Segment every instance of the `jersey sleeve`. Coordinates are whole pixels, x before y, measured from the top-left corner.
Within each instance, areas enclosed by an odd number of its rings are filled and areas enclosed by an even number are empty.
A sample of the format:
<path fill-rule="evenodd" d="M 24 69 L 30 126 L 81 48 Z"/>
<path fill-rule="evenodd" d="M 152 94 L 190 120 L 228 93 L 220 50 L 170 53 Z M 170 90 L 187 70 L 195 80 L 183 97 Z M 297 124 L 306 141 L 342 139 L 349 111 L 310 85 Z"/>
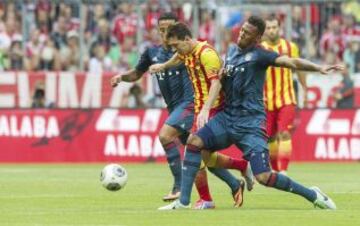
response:
<path fill-rule="evenodd" d="M 200 59 L 202 65 L 203 65 L 205 72 L 207 78 L 211 80 L 214 79 L 219 79 L 218 74 L 219 70 L 221 69 L 222 61 L 218 54 L 217 55 L 216 51 L 210 48 L 206 48 L 201 54 Z"/>
<path fill-rule="evenodd" d="M 140 59 L 135 67 L 136 70 L 142 72 L 146 72 L 152 64 L 151 58 L 149 54 L 150 51 L 148 47 L 142 54 L 141 53 Z"/>
<path fill-rule="evenodd" d="M 259 63 L 265 67 L 271 66 L 275 66 L 275 61 L 279 56 L 279 54 L 273 51 L 265 50 L 266 49 L 261 49 L 259 52 Z"/>

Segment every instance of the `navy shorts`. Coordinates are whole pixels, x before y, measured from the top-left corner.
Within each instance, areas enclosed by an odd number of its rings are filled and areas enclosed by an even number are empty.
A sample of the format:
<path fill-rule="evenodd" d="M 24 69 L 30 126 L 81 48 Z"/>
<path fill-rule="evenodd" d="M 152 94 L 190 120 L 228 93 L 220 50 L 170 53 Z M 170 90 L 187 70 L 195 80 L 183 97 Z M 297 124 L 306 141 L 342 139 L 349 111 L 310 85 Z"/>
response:
<path fill-rule="evenodd" d="M 189 135 L 189 131 L 190 131 L 193 125 L 194 117 L 194 110 L 193 103 L 189 102 L 183 102 L 175 107 L 174 109 L 169 111 L 169 115 L 165 122 L 165 124 L 166 124 L 177 129 L 178 131 L 182 133 L 183 134 L 179 137 L 182 143 L 185 144 L 187 139 Z"/>
<path fill-rule="evenodd" d="M 222 111 L 216 115 L 202 128 L 194 135 L 196 135 L 201 138 L 204 144 L 204 149 L 212 151 L 216 151 L 224 149 L 234 144 L 243 152 L 244 158 L 250 162 L 253 171 L 255 175 L 264 172 L 270 171 L 268 155 L 267 139 L 265 131 L 262 127 L 253 127 L 250 131 L 248 126 L 242 128 L 227 124 L 226 117 L 226 113 Z M 245 124 L 249 125 L 248 120 Z"/>

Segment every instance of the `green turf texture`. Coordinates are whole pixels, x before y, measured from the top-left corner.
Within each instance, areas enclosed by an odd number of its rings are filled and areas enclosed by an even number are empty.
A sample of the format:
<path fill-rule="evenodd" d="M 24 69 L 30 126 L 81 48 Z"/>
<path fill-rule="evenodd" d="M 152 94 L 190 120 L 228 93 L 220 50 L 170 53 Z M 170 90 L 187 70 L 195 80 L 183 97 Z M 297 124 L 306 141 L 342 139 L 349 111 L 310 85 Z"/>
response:
<path fill-rule="evenodd" d="M 329 164 L 292 164 L 289 175 L 298 181 L 308 186 L 317 185 L 336 202 L 338 210 L 330 211 L 314 209 L 312 204 L 299 196 L 263 187 L 257 183 L 252 193 L 246 192 L 244 206 L 237 209 L 232 207 L 233 202 L 228 187 L 209 173 L 209 182 L 216 205 L 216 209 L 203 211 L 193 210 L 167 211 L 157 211 L 158 207 L 164 205 L 160 198 L 169 190 L 171 182 L 170 172 L 166 164 L 123 164 L 129 175 L 128 183 L 124 189 L 117 192 L 111 192 L 104 189 L 99 182 L 99 175 L 104 164 L 30 165 L 0 165 L 0 225 L 21 225 L 28 226 L 51 225 L 84 225 L 151 226 L 165 225 L 170 226 L 231 226 L 235 225 L 256 226 L 264 225 L 269 226 L 296 225 L 317 226 L 324 225 L 360 225 L 360 163 L 333 163 Z M 192 202 L 196 202 L 197 194 L 193 188 Z"/>

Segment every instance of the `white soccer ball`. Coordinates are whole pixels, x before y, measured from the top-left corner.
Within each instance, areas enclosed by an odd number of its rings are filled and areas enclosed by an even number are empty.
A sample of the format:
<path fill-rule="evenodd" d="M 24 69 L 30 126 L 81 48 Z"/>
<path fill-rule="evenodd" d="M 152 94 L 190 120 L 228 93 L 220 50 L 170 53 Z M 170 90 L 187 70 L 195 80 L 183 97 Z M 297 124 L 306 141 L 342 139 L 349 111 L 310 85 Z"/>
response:
<path fill-rule="evenodd" d="M 125 168 L 118 164 L 109 164 L 104 167 L 102 171 L 101 170 L 100 180 L 102 184 L 107 190 L 112 191 L 117 191 L 124 187 L 126 185 L 128 178 L 127 172 L 126 172 Z"/>

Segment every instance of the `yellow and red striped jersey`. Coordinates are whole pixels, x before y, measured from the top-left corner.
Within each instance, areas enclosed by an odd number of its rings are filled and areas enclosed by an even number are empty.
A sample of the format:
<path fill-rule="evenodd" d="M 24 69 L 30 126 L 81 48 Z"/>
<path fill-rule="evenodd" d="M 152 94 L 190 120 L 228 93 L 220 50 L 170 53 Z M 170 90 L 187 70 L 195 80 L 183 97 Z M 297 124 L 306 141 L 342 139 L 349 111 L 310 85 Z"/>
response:
<path fill-rule="evenodd" d="M 268 67 L 266 75 L 266 81 L 264 87 L 264 95 L 265 107 L 268 111 L 272 111 L 280 108 L 285 105 L 296 104 L 296 100 L 295 93 L 293 85 L 293 80 L 292 73 L 291 69 L 280 67 Z M 266 41 L 262 42 L 262 46 L 266 49 L 277 52 L 280 55 L 287 55 L 295 58 L 299 57 L 299 52 L 298 47 L 294 43 L 281 38 L 276 45 L 272 45 Z"/>
<path fill-rule="evenodd" d="M 178 58 L 184 62 L 193 85 L 194 91 L 194 103 L 195 113 L 199 113 L 208 98 L 209 91 L 212 79 L 218 79 L 218 72 L 221 68 L 222 63 L 221 59 L 217 53 L 212 46 L 206 42 L 198 42 L 192 52 L 186 55 L 178 54 Z M 217 98 L 212 107 L 212 109 L 220 109 L 223 105 L 224 96 L 222 90 L 220 94 Z"/>

